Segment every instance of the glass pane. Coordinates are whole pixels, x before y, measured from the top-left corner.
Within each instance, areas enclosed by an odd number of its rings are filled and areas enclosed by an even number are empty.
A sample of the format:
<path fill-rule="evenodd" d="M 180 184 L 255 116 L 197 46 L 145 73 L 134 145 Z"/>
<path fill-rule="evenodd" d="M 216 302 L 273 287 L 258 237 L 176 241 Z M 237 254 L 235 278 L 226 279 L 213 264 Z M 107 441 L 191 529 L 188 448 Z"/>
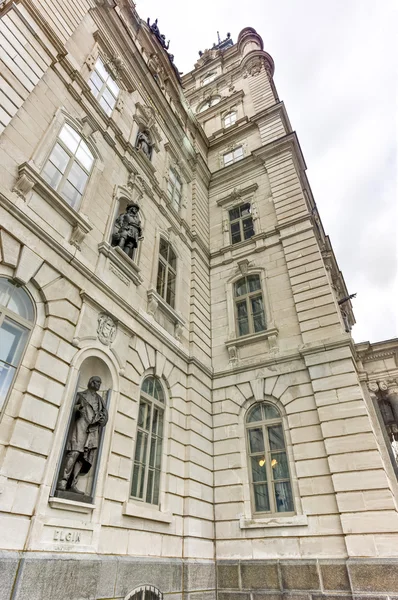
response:
<path fill-rule="evenodd" d="M 240 230 L 238 232 L 231 235 L 231 243 L 234 244 L 239 243 L 241 241 L 241 237 Z"/>
<path fill-rule="evenodd" d="M 61 195 L 72 207 L 76 207 L 80 204 L 81 195 L 78 190 L 71 185 L 68 181 L 66 181 L 62 189 Z"/>
<path fill-rule="evenodd" d="M 250 449 L 250 453 L 264 452 L 264 445 L 263 432 L 261 428 L 252 428 L 248 430 Z"/>
<path fill-rule="evenodd" d="M 266 329 L 265 319 L 264 314 L 260 314 L 253 317 L 253 321 L 254 331 L 256 333 L 261 331 L 265 331 Z"/>
<path fill-rule="evenodd" d="M 240 214 L 243 218 L 244 217 L 248 216 L 251 212 L 251 207 L 250 203 L 246 203 L 240 207 Z"/>
<path fill-rule="evenodd" d="M 167 241 L 166 241 L 162 238 L 160 238 L 159 251 L 160 255 L 163 256 L 166 260 L 167 262 L 168 256 L 168 249 L 169 245 Z"/>
<path fill-rule="evenodd" d="M 138 427 L 142 427 L 144 426 L 145 416 L 147 406 L 145 403 L 141 402 L 140 401 L 138 417 L 137 423 Z"/>
<path fill-rule="evenodd" d="M 152 501 L 152 496 L 153 478 L 153 474 L 154 474 L 152 470 L 149 470 L 148 472 L 147 485 L 146 502 L 151 503 Z"/>
<path fill-rule="evenodd" d="M 138 495 L 138 489 L 139 485 L 140 475 L 142 468 L 140 465 L 136 464 L 134 466 L 133 475 L 132 486 L 131 495 L 137 497 Z"/>
<path fill-rule="evenodd" d="M 103 83 L 96 73 L 93 73 L 88 82 L 92 93 L 97 98 L 100 92 L 101 86 L 102 88 Z"/>
<path fill-rule="evenodd" d="M 102 98 L 113 108 L 116 102 L 116 100 L 114 96 L 113 96 L 108 88 L 106 88 L 103 93 L 103 94 Z"/>
<path fill-rule="evenodd" d="M 251 275 L 247 277 L 249 289 L 249 292 L 252 292 L 261 289 L 260 279 L 258 275 Z"/>
<path fill-rule="evenodd" d="M 73 128 L 66 124 L 61 130 L 59 137 L 65 144 L 68 149 L 74 154 L 75 153 L 80 142 L 81 138 L 77 132 Z"/>
<path fill-rule="evenodd" d="M 255 512 L 266 512 L 270 510 L 268 491 L 267 484 L 254 484 L 254 488 Z"/>
<path fill-rule="evenodd" d="M 159 492 L 160 474 L 160 470 L 156 469 L 154 473 L 153 495 L 152 503 L 155 504 L 159 504 Z"/>
<path fill-rule="evenodd" d="M 254 234 L 253 222 L 251 217 L 249 218 L 248 218 L 243 221 L 243 225 L 244 239 L 250 239 Z"/>
<path fill-rule="evenodd" d="M 25 347 L 29 331 L 25 327 L 6 317 L 3 322 L 0 328 L 0 360 L 8 363 L 17 367 Z"/>
<path fill-rule="evenodd" d="M 229 217 L 231 221 L 234 220 L 239 219 L 240 217 L 240 209 L 238 208 L 234 208 L 229 211 Z"/>
<path fill-rule="evenodd" d="M 108 74 L 106 70 L 103 61 L 100 59 L 102 58 L 98 58 L 95 65 L 95 69 L 99 74 L 102 78 L 103 80 L 107 80 L 109 75 Z"/>
<path fill-rule="evenodd" d="M 172 182 L 169 179 L 168 184 L 168 194 L 170 201 L 173 197 L 174 187 Z"/>
<path fill-rule="evenodd" d="M 283 434 L 282 425 L 277 425 L 268 428 L 268 432 L 270 447 L 271 450 L 284 449 L 284 438 Z"/>
<path fill-rule="evenodd" d="M 159 469 L 160 469 L 161 464 L 162 446 L 162 440 L 160 439 L 159 438 L 157 444 L 156 448 L 155 467 Z"/>
<path fill-rule="evenodd" d="M 5 278 L 0 278 L 0 304 L 6 307 L 20 316 L 30 321 L 34 321 L 34 309 L 30 298 L 23 288 L 16 285 L 11 281 Z"/>
<path fill-rule="evenodd" d="M 159 415 L 158 430 L 158 436 L 161 437 L 162 437 L 163 433 L 163 411 L 159 411 Z M 163 396 L 162 398 L 162 403 L 163 401 Z"/>
<path fill-rule="evenodd" d="M 243 295 L 247 293 L 246 278 L 242 278 L 237 282 L 235 284 L 235 296 L 239 296 Z"/>
<path fill-rule="evenodd" d="M 155 388 L 155 396 L 159 401 L 163 402 L 164 400 L 163 388 L 162 387 L 160 383 L 157 379 L 154 380 Z"/>
<path fill-rule="evenodd" d="M 45 166 L 42 172 L 42 176 L 53 189 L 57 189 L 57 187 L 62 178 L 62 174 L 49 160 Z"/>
<path fill-rule="evenodd" d="M 165 274 L 166 270 L 165 267 L 161 261 L 159 261 L 158 266 L 158 272 L 156 290 L 158 294 L 162 297 L 164 297 L 165 291 Z"/>
<path fill-rule="evenodd" d="M 264 418 L 267 419 L 271 419 L 280 418 L 280 416 L 279 412 L 273 405 L 264 403 L 262 406 L 264 411 Z"/>
<path fill-rule="evenodd" d="M 224 165 L 226 166 L 231 163 L 233 162 L 233 157 L 232 153 L 227 153 L 229 154 L 225 154 L 223 158 L 224 160 Z"/>
<path fill-rule="evenodd" d="M 156 451 L 156 437 L 152 436 L 151 441 L 150 448 L 149 465 L 150 467 L 154 467 Z"/>
<path fill-rule="evenodd" d="M 230 227 L 232 238 L 232 240 L 235 240 L 235 244 L 237 241 L 241 241 L 240 227 L 240 223 L 239 220 L 234 222 L 232 222 Z"/>
<path fill-rule="evenodd" d="M 172 307 L 174 307 L 175 301 L 175 288 L 176 278 L 174 274 L 169 269 L 168 276 L 167 284 L 166 297 L 166 302 Z"/>
<path fill-rule="evenodd" d="M 88 177 L 86 173 L 79 165 L 76 161 L 74 161 L 68 175 L 67 179 L 78 191 L 81 195 L 83 193 Z"/>
<path fill-rule="evenodd" d="M 176 268 L 176 256 L 174 252 L 170 246 L 169 249 L 169 254 L 168 261 L 171 267 L 175 270 Z"/>
<path fill-rule="evenodd" d="M 250 298 L 252 314 L 255 315 L 260 314 L 258 313 L 263 313 L 263 304 L 262 297 L 263 296 L 260 295 L 253 297 Z"/>
<path fill-rule="evenodd" d="M 243 157 L 243 149 L 241 146 L 233 151 L 234 160 L 238 160 Z"/>
<path fill-rule="evenodd" d="M 249 412 L 247 419 L 247 422 L 250 422 L 261 421 L 263 417 L 262 416 L 261 404 L 256 404 Z"/>
<path fill-rule="evenodd" d="M 56 143 L 50 155 L 49 159 L 54 166 L 62 173 L 64 173 L 66 167 L 70 159 L 70 155 L 64 150 L 60 144 Z"/>
<path fill-rule="evenodd" d="M 251 457 L 252 479 L 253 482 L 264 482 L 267 480 L 265 462 L 265 457 L 260 455 L 260 456 Z"/>
<path fill-rule="evenodd" d="M 243 302 L 236 302 L 237 312 L 238 319 L 242 319 L 247 318 L 247 304 L 245 299 Z"/>
<path fill-rule="evenodd" d="M 273 480 L 284 479 L 289 479 L 289 473 L 287 457 L 285 452 L 278 453 L 271 453 L 271 464 L 273 476 Z"/>
<path fill-rule="evenodd" d="M 107 85 L 115 98 L 117 98 L 119 94 L 120 89 L 119 87 L 111 77 L 109 77 L 107 81 Z"/>
<path fill-rule="evenodd" d="M 281 482 L 274 485 L 275 489 L 276 504 L 278 512 L 294 512 L 294 506 L 291 488 L 290 482 Z"/>
<path fill-rule="evenodd" d="M 12 383 L 16 368 L 5 364 L 0 360 L 0 410 L 1 410 L 8 392 Z"/>
<path fill-rule="evenodd" d="M 108 116 L 110 116 L 113 110 L 113 109 L 106 101 L 102 96 L 99 101 L 100 103 L 100 104 L 105 111 Z"/>
<path fill-rule="evenodd" d="M 249 328 L 249 324 L 248 319 L 242 319 L 238 321 L 238 334 L 239 336 L 248 335 L 250 331 Z"/>
<path fill-rule="evenodd" d="M 76 153 L 76 157 L 87 171 L 90 171 L 94 160 L 94 158 L 89 149 L 86 143 L 82 141 L 80 144 L 78 149 Z"/>

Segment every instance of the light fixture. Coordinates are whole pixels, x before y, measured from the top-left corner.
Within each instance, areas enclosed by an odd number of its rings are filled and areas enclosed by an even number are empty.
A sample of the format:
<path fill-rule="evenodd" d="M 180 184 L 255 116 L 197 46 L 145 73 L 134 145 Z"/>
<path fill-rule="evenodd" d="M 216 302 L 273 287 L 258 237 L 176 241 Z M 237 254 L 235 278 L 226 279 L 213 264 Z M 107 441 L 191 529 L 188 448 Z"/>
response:
<path fill-rule="evenodd" d="M 261 458 L 259 461 L 259 463 L 258 463 L 260 467 L 263 467 L 265 463 L 265 458 Z"/>
<path fill-rule="evenodd" d="M 274 458 L 271 462 L 271 465 L 273 469 L 278 463 L 278 461 Z"/>

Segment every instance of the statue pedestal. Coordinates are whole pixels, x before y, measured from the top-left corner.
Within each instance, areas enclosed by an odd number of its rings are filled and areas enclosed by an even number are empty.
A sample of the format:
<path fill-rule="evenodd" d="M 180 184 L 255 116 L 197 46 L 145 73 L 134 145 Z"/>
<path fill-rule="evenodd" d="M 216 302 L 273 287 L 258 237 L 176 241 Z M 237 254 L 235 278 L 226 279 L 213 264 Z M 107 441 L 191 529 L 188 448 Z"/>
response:
<path fill-rule="evenodd" d="M 78 494 L 74 492 L 66 490 L 67 491 L 56 490 L 54 493 L 54 497 L 80 502 L 91 504 L 93 503 L 93 499 L 91 496 L 83 494 Z"/>

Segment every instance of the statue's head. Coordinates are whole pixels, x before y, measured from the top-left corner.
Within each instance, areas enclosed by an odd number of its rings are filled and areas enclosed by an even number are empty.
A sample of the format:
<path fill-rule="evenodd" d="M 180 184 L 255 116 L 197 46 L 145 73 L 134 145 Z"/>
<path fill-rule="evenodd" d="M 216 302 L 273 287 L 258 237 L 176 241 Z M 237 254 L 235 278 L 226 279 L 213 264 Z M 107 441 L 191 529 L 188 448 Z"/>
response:
<path fill-rule="evenodd" d="M 131 203 L 127 205 L 127 212 L 135 214 L 137 214 L 140 209 L 139 205 L 135 203 Z"/>
<path fill-rule="evenodd" d="M 97 391 L 100 389 L 101 383 L 102 382 L 100 377 L 98 376 L 93 376 L 89 379 L 88 384 L 88 389 L 92 390 Z"/>

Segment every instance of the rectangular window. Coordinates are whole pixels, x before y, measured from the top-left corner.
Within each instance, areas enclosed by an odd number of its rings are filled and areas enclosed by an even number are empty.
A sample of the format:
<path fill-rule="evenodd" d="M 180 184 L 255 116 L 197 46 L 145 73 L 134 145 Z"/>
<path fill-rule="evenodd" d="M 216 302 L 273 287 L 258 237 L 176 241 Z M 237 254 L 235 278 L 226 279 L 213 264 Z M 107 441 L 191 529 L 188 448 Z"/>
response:
<path fill-rule="evenodd" d="M 89 85 L 93 94 L 109 117 L 111 115 L 120 92 L 120 89 L 112 77 L 107 71 L 101 58 L 98 58 L 95 64 L 94 70 L 91 74 L 89 81 Z"/>
<path fill-rule="evenodd" d="M 232 151 L 223 155 L 224 165 L 225 166 L 229 166 L 229 165 L 239 161 L 239 160 L 243 159 L 243 147 L 241 146 Z"/>
<path fill-rule="evenodd" d="M 231 243 L 235 244 L 248 239 L 254 235 L 254 228 L 250 202 L 230 210 L 229 212 Z"/>
<path fill-rule="evenodd" d="M 234 284 L 235 307 L 237 335 L 240 336 L 256 333 L 266 330 L 266 324 L 263 297 L 261 291 L 261 285 L 259 275 L 251 275 L 242 278 Z"/>
<path fill-rule="evenodd" d="M 227 128 L 231 126 L 236 123 L 237 117 L 237 113 L 235 111 L 228 113 L 224 118 L 224 128 Z"/>
<path fill-rule="evenodd" d="M 169 170 L 168 191 L 168 195 L 170 202 L 171 200 L 172 205 L 177 212 L 179 211 L 181 203 L 182 189 L 182 184 L 176 172 L 172 169 Z"/>
<path fill-rule="evenodd" d="M 175 303 L 176 275 L 176 256 L 170 244 L 162 238 L 160 239 L 159 254 L 158 269 L 156 289 L 157 293 L 174 309 Z"/>

